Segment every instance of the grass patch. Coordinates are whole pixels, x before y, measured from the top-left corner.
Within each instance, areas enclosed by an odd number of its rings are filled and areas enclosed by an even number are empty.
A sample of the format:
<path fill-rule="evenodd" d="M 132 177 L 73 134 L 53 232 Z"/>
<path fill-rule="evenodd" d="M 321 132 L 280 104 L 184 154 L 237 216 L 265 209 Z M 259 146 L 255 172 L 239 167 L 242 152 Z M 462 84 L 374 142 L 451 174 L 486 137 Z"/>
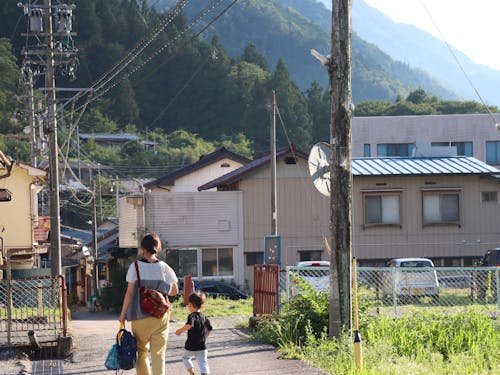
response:
<path fill-rule="evenodd" d="M 361 329 L 363 352 L 363 367 L 360 371 L 355 368 L 353 350 L 353 339 L 349 334 L 339 339 L 329 339 L 326 330 L 328 318 L 328 301 L 319 293 L 306 293 L 295 298 L 283 308 L 281 315 L 262 319 L 255 334 L 255 338 L 263 340 L 278 347 L 283 357 L 303 360 L 322 369 L 329 374 L 380 374 L 389 375 L 420 374 L 424 375 L 435 374 L 449 375 L 456 374 L 500 374 L 500 352 L 497 347 L 500 340 L 500 321 L 496 315 L 483 308 L 470 308 L 466 310 L 449 312 L 444 309 L 424 309 L 417 307 L 405 309 L 405 314 L 397 318 L 380 315 L 371 315 L 374 306 L 362 303 Z"/>
<path fill-rule="evenodd" d="M 207 298 L 205 306 L 203 310 L 204 314 L 210 317 L 219 317 L 241 315 L 249 317 L 253 315 L 253 299 L 249 298 L 245 300 L 233 300 L 221 298 Z M 177 320 L 184 320 L 186 317 L 187 309 L 182 302 L 182 299 L 179 299 L 173 303 L 171 318 Z"/>

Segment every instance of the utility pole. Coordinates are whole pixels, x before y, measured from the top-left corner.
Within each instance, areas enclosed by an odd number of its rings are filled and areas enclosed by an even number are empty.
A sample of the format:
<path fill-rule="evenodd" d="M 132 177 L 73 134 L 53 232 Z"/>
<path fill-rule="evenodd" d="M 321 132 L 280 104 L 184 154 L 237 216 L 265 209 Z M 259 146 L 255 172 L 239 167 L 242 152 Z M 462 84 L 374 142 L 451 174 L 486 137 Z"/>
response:
<path fill-rule="evenodd" d="M 94 262 L 93 273 L 94 277 L 93 284 L 94 284 L 93 293 L 96 298 L 99 294 L 99 286 L 98 263 L 98 251 L 97 228 L 97 192 L 95 180 L 93 182 L 93 206 L 92 229 L 92 236 L 94 252 Z"/>
<path fill-rule="evenodd" d="M 351 163 L 351 20 L 351 0 L 332 0 L 332 19 L 331 50 L 327 65 L 329 77 L 331 104 L 330 137 L 331 158 L 330 163 L 330 184 L 331 188 L 330 201 L 330 241 L 332 245 L 331 262 L 329 328 L 330 337 L 340 337 L 343 332 L 347 332 L 351 327 L 351 269 L 352 247 L 352 186 Z"/>
<path fill-rule="evenodd" d="M 34 90 L 33 73 L 30 67 L 26 67 L 25 71 L 27 75 L 28 97 L 28 120 L 31 138 L 30 143 L 31 164 L 36 167 L 37 165 L 37 145 L 36 132 L 35 113 L 34 94 Z"/>
<path fill-rule="evenodd" d="M 271 176 L 271 210 L 272 214 L 271 221 L 271 235 L 277 235 L 277 192 L 276 169 L 276 102 L 275 91 L 273 90 L 271 94 L 271 100 L 270 123 L 270 154 Z"/>
<path fill-rule="evenodd" d="M 51 224 L 51 231 L 50 235 L 51 245 L 51 272 L 52 276 L 56 276 L 61 275 L 61 251 L 60 228 L 60 211 L 59 188 L 59 168 L 58 155 L 57 132 L 56 103 L 55 78 L 54 75 L 54 47 L 52 23 L 52 7 L 51 0 L 44 0 L 44 9 L 46 13 L 44 17 L 45 40 L 46 54 L 46 67 L 45 78 L 47 109 L 47 126 L 49 149 L 49 158 L 50 192 L 49 196 Z"/>
<path fill-rule="evenodd" d="M 24 8 L 24 13 L 29 19 L 29 32 L 21 35 L 27 37 L 26 45 L 23 49 L 23 69 L 29 73 L 28 79 L 31 87 L 29 95 L 30 105 L 30 126 L 32 126 L 32 142 L 36 141 L 33 95 L 34 83 L 32 66 L 37 66 L 36 71 L 45 74 L 45 100 L 46 124 L 45 128 L 48 142 L 49 166 L 49 198 L 51 225 L 50 242 L 51 273 L 54 277 L 62 274 L 61 262 L 60 210 L 59 191 L 59 170 L 57 133 L 58 129 L 57 119 L 55 73 L 56 65 L 61 68 L 70 78 L 74 78 L 74 72 L 76 64 L 76 49 L 72 47 L 72 43 L 58 42 L 56 48 L 55 37 L 71 40 L 72 12 L 74 5 L 58 4 L 53 8 L 51 0 L 33 0 L 26 4 L 18 3 L 18 6 Z M 36 162 L 36 153 L 32 150 L 32 162 Z M 53 27 L 53 16 L 55 16 L 55 31 Z M 34 39 L 34 43 L 29 43 L 29 39 Z M 40 137 L 43 143 L 43 133 Z"/>

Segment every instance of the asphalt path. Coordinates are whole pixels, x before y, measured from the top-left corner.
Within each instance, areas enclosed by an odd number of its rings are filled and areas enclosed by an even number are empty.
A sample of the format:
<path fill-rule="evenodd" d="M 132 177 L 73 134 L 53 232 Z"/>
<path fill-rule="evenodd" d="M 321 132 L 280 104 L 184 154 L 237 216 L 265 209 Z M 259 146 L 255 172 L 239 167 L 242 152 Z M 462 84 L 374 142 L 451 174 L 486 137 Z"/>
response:
<path fill-rule="evenodd" d="M 252 340 L 248 334 L 248 329 L 235 327 L 239 323 L 248 321 L 248 317 L 210 317 L 214 329 L 207 342 L 209 353 L 210 373 L 214 375 L 245 374 L 266 375 L 283 374 L 306 374 L 310 375 L 323 374 L 325 373 L 301 361 L 281 359 L 275 347 Z M 0 373 L 33 375 L 80 374 L 92 375 L 105 374 L 110 375 L 114 372 L 105 369 L 104 364 L 108 352 L 115 341 L 115 336 L 119 326 L 116 314 L 104 312 L 89 312 L 85 310 L 73 312 L 70 324 L 70 331 L 73 337 L 74 352 L 70 359 L 62 361 L 17 361 L 9 364 L 18 370 L 11 372 L 1 372 L 8 369 L 4 366 L 0 367 Z M 181 359 L 182 351 L 186 335 L 176 336 L 173 331 L 183 325 L 184 321 L 170 323 L 170 331 L 166 356 L 166 374 L 181 375 L 187 374 Z M 123 371 L 123 374 L 135 374 L 135 370 Z M 130 329 L 129 322 L 126 329 Z"/>

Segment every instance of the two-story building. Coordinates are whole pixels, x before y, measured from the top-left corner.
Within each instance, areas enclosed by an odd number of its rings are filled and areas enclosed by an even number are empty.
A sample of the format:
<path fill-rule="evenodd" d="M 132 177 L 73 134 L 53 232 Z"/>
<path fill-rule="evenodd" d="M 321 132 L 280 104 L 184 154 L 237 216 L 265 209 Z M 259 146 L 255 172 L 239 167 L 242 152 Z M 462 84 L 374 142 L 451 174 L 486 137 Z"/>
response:
<path fill-rule="evenodd" d="M 363 265 L 382 265 L 389 259 L 397 257 L 428 257 L 434 259 L 438 265 L 470 265 L 482 255 L 485 250 L 500 243 L 500 223 L 496 219 L 500 212 L 498 197 L 500 186 L 497 180 L 500 173 L 497 169 L 472 157 L 417 157 L 397 158 L 352 158 L 353 187 L 352 192 L 352 206 L 353 254 Z M 281 265 L 293 265 L 299 261 L 328 259 L 321 238 L 329 236 L 330 199 L 315 191 L 307 166 L 307 155 L 290 147 L 277 152 L 278 217 L 277 221 L 278 233 L 281 237 Z M 252 162 L 230 173 L 199 187 L 200 191 L 216 188 L 220 191 L 241 191 L 243 203 L 245 269 L 245 279 L 251 281 L 253 264 L 261 262 L 264 249 L 264 237 L 271 233 L 271 198 L 270 161 L 269 155 Z"/>
<path fill-rule="evenodd" d="M 419 146 L 444 147 L 454 147 L 458 156 L 470 156 L 494 166 L 500 166 L 500 132 L 496 127 L 496 123 L 500 121 L 500 114 L 455 114 L 451 115 L 429 115 L 395 116 L 352 117 L 352 157 L 397 157 L 420 156 Z"/>
<path fill-rule="evenodd" d="M 184 167 L 158 179 L 144 184 L 142 192 L 120 198 L 119 215 L 119 248 L 136 248 L 143 234 L 148 231 L 157 231 L 167 248 L 167 260 L 181 276 L 189 274 L 196 277 L 200 277 L 233 280 L 240 285 L 244 285 L 243 260 L 243 244 L 242 235 L 243 225 L 241 192 L 218 192 L 214 190 L 200 193 L 197 189 L 201 184 L 231 172 L 246 164 L 249 160 L 226 149 L 222 148 L 200 158 L 197 162 Z"/>
<path fill-rule="evenodd" d="M 47 247 L 39 245 L 35 238 L 34 228 L 39 224 L 38 195 L 45 183 L 46 172 L 38 168 L 22 163 L 11 161 L 0 152 L 0 191 L 8 195 L 8 199 L 4 199 L 0 204 L 0 232 L 2 249 L 2 257 L 9 260 L 12 270 L 28 269 L 33 268 L 39 254 L 47 253 Z"/>

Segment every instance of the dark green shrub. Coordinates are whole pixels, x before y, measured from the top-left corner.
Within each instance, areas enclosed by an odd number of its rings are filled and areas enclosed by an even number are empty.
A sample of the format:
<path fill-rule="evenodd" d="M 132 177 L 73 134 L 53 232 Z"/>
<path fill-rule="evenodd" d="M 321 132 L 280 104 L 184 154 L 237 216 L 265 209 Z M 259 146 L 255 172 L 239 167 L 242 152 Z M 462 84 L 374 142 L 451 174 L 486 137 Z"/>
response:
<path fill-rule="evenodd" d="M 110 310 L 118 312 L 120 311 L 122 305 L 123 299 L 127 286 L 124 274 L 121 269 L 116 269 L 111 271 L 110 278 L 110 286 L 101 289 L 101 293 L 98 299 L 100 305 L 102 309 L 106 310 Z"/>

